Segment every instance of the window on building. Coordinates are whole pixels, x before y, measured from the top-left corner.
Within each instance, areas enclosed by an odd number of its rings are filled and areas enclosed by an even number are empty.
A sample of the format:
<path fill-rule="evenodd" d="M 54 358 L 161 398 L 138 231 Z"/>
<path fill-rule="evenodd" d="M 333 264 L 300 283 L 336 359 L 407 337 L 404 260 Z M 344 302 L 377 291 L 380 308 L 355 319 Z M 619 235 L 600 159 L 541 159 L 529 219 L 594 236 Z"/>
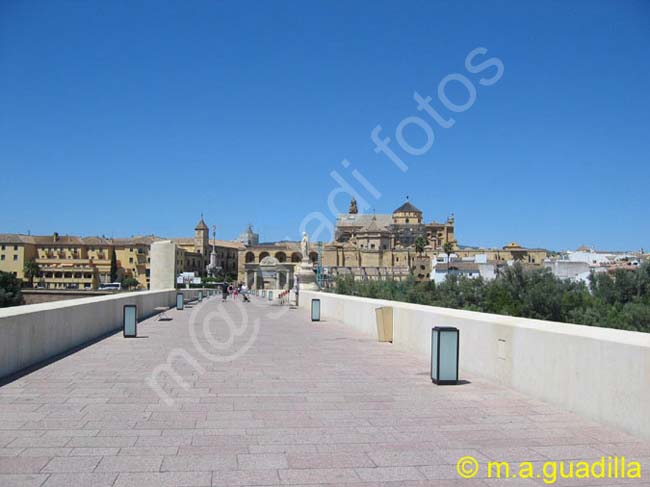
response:
<path fill-rule="evenodd" d="M 1 255 L 0 260 L 4 261 L 5 259 L 5 255 Z"/>
<path fill-rule="evenodd" d="M 14 245 L 14 250 L 17 251 L 18 250 L 18 246 L 16 245 Z"/>
<path fill-rule="evenodd" d="M 14 255 L 13 258 L 14 261 L 17 261 L 18 259 L 18 255 Z"/>
<path fill-rule="evenodd" d="M 1 248 L 2 250 L 6 250 L 6 246 L 4 245 L 2 245 Z"/>
<path fill-rule="evenodd" d="M 129 263 L 133 263 L 133 257 L 130 257 L 129 259 Z"/>

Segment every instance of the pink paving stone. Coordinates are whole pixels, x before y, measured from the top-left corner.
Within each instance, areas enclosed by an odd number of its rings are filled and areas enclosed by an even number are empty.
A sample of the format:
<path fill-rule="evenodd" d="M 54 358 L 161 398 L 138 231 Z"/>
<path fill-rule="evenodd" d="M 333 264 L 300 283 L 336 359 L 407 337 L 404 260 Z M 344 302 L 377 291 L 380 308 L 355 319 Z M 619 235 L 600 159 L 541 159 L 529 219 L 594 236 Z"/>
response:
<path fill-rule="evenodd" d="M 280 479 L 276 470 L 227 470 L 225 471 L 216 471 L 212 472 L 212 486 L 224 487 L 245 486 L 263 486 L 276 485 L 280 483 Z"/>
<path fill-rule="evenodd" d="M 317 485 L 365 487 L 483 486 L 494 483 L 480 475 L 471 484 L 458 478 L 454 464 L 461 455 L 473 455 L 479 460 L 563 460 L 621 454 L 641 460 L 644 473 L 649 469 L 650 443 L 625 432 L 617 431 L 525 395 L 472 376 L 463 376 L 469 382 L 459 387 L 438 387 L 430 384 L 428 360 L 376 341 L 329 320 L 314 326 L 304 310 L 288 310 L 253 302 L 244 309 L 246 318 L 232 302 L 221 309 L 219 301 L 209 300 L 181 312 L 170 310 L 171 322 L 143 321 L 138 327 L 144 339 L 130 340 L 116 334 L 0 388 L 0 485 L 107 485 L 144 487 L 148 485 Z M 242 331 L 228 353 L 244 349 L 259 318 L 259 326 L 250 348 L 231 361 L 213 361 L 196 349 L 189 333 L 190 325 L 207 353 L 225 353 L 211 347 L 201 322 L 210 312 L 218 313 L 206 326 L 215 338 L 226 342 L 230 330 L 224 319 L 224 308 Z M 190 385 L 187 391 L 165 373 L 158 379 L 173 401 L 170 407 L 144 381 L 158 365 L 165 364 L 172 349 L 185 349 L 206 371 L 202 374 L 183 359 L 172 362 L 175 370 Z M 191 326 L 189 318 L 195 311 L 197 319 Z"/>
<path fill-rule="evenodd" d="M 4 487 L 40 487 L 47 478 L 47 475 L 14 474 L 0 474 L 0 485 Z"/>
<path fill-rule="evenodd" d="M 84 473 L 88 472 L 89 473 L 93 471 L 102 457 L 55 457 L 40 471 L 44 473 L 76 473 L 80 472 Z"/>
<path fill-rule="evenodd" d="M 99 487 L 110 487 L 114 484 L 117 474 L 113 473 L 64 473 L 62 474 L 51 474 L 48 478 L 43 487 L 80 487 L 84 486 Z"/>
<path fill-rule="evenodd" d="M 120 473 L 112 487 L 209 487 L 211 484 L 212 472 L 173 472 L 155 473 Z"/>
<path fill-rule="evenodd" d="M 0 457 L 0 474 L 13 474 L 34 473 L 38 473 L 51 459 L 50 457 Z"/>
<path fill-rule="evenodd" d="M 263 453 L 259 454 L 237 454 L 238 466 L 239 470 L 255 470 L 278 469 L 283 469 L 288 467 L 286 455 L 279 453 Z"/>
<path fill-rule="evenodd" d="M 163 460 L 163 456 L 107 456 L 102 458 L 101 462 L 97 465 L 96 472 L 155 472 L 159 471 Z"/>

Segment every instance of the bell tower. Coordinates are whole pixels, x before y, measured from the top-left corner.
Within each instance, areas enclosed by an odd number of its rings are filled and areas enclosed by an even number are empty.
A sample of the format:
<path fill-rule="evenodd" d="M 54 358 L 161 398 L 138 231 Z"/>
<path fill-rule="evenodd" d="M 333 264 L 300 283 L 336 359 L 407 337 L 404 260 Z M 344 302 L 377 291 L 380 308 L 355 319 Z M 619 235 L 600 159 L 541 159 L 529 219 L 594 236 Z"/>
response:
<path fill-rule="evenodd" d="M 209 247 L 209 229 L 205 222 L 204 223 L 203 214 L 201 214 L 201 217 L 195 228 L 194 239 L 194 245 L 195 251 L 201 254 L 207 259 Z"/>

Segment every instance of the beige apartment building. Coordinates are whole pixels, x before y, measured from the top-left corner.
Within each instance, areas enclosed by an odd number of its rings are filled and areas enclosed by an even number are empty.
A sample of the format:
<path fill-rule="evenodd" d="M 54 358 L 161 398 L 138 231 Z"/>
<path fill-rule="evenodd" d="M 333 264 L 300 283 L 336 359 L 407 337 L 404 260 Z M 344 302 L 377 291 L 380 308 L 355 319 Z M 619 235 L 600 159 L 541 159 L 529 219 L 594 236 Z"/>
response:
<path fill-rule="evenodd" d="M 0 234 L 0 271 L 11 273 L 20 279 L 27 281 L 24 270 L 27 261 L 33 261 L 39 266 L 40 276 L 34 279 L 34 285 L 47 289 L 97 289 L 101 283 L 111 283 L 111 269 L 113 260 L 117 269 L 134 277 L 143 289 L 149 288 L 150 265 L 150 246 L 155 241 L 168 239 L 152 235 L 126 238 L 84 237 L 54 234 L 50 236 L 41 236 L 18 234 Z M 209 241 L 208 228 L 202 217 L 195 229 L 194 238 L 180 238 L 172 239 L 177 245 L 177 268 L 184 272 L 193 272 L 204 276 L 210 253 L 214 250 L 217 256 L 217 261 L 226 272 L 236 273 L 239 243 L 216 240 Z"/>

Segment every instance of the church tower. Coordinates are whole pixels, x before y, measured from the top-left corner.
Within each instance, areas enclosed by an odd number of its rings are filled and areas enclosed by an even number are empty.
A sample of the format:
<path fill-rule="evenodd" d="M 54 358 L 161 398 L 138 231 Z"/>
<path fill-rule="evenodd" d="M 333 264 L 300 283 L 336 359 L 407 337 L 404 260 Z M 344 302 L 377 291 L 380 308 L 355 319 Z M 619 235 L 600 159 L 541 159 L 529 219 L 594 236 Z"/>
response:
<path fill-rule="evenodd" d="M 209 229 L 204 220 L 202 214 L 200 220 L 195 227 L 194 240 L 194 245 L 195 251 L 201 254 L 206 258 L 208 257 L 209 241 Z"/>

